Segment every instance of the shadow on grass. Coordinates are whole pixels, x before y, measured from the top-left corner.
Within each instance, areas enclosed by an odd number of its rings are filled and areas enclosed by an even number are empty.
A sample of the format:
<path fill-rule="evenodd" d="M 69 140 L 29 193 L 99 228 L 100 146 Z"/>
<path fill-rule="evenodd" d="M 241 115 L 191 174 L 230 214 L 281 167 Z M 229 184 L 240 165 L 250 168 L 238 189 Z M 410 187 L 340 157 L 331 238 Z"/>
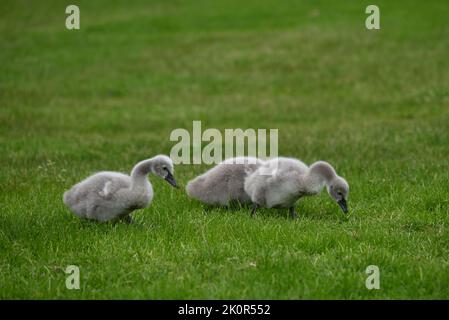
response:
<path fill-rule="evenodd" d="M 86 219 L 74 217 L 72 221 L 72 225 L 76 226 L 78 229 L 82 230 L 99 232 L 103 234 L 106 234 L 124 229 L 129 229 L 143 231 L 147 231 L 155 228 L 154 224 L 150 223 L 146 221 L 140 216 L 133 216 L 133 222 L 129 223 L 121 219 L 114 220 L 112 221 L 102 222 L 95 220 Z"/>
<path fill-rule="evenodd" d="M 335 210 L 322 210 L 318 212 L 315 211 L 311 208 L 304 208 L 296 206 L 296 210 L 298 214 L 298 219 L 294 220 L 291 218 L 289 210 L 285 208 L 258 208 L 256 214 L 255 219 L 260 218 L 285 219 L 295 221 L 299 221 L 303 218 L 310 220 L 335 221 L 342 222 L 348 221 L 351 215 L 345 215 L 342 213 L 336 213 Z M 228 206 L 217 206 L 205 204 L 201 204 L 204 211 L 208 214 L 228 214 L 243 213 L 251 217 L 252 204 L 244 204 L 237 202 L 233 202 Z"/>

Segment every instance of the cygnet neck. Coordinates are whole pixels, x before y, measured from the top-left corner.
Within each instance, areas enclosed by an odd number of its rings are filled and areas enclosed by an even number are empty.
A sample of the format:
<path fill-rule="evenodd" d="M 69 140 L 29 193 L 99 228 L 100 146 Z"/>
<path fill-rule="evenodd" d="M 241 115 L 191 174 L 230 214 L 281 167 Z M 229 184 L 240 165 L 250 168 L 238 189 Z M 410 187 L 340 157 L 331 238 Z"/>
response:
<path fill-rule="evenodd" d="M 311 165 L 309 169 L 309 174 L 314 176 L 320 179 L 324 184 L 329 185 L 337 176 L 337 175 L 334 169 L 329 163 L 322 161 L 318 161 Z"/>
<path fill-rule="evenodd" d="M 329 163 L 322 161 L 318 161 L 310 166 L 305 178 L 305 182 L 307 193 L 312 194 L 316 194 L 320 193 L 324 186 L 329 188 L 332 182 L 337 176 L 337 175 L 334 169 Z"/>
<path fill-rule="evenodd" d="M 149 182 L 147 177 L 150 172 L 152 172 L 154 158 L 151 159 L 143 160 L 135 165 L 131 172 L 132 188 L 140 187 L 145 185 Z"/>

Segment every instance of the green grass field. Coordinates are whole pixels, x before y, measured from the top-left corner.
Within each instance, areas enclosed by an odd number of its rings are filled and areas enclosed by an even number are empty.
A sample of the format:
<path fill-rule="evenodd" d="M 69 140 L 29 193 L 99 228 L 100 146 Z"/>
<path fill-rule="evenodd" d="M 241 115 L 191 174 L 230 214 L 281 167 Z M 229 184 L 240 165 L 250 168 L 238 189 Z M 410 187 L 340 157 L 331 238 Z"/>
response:
<path fill-rule="evenodd" d="M 212 1 L 76 1 L 81 11 L 81 30 L 65 29 L 65 8 L 71 1 L 0 1 L 0 299 L 61 299 L 120 298 L 157 299 L 188 298 L 211 299 L 316 299 L 449 298 L 449 3 L 442 1 L 255 1 L 216 0 Z M 279 155 L 297 157 L 309 164 L 320 159 L 329 161 L 351 185 L 350 216 L 345 216 L 323 190 L 322 195 L 299 200 L 297 207 L 300 219 L 292 222 L 286 211 L 262 209 L 254 220 L 247 209 L 208 208 L 187 197 L 183 188 L 176 190 L 158 178 L 149 176 L 156 193 L 151 207 L 135 212 L 135 224 L 101 224 L 78 220 L 62 203 L 62 194 L 68 187 L 97 170 L 130 171 L 135 162 L 171 150 L 170 133 L 175 128 L 191 129 L 193 120 L 202 120 L 204 128 L 279 128 Z M 381 9 L 381 31 L 365 30 L 366 5 L 376 3 Z M 175 174 L 181 186 L 209 167 L 205 165 L 178 165 Z M 78 265 L 81 273 L 81 290 L 65 289 L 66 265 Z M 381 273 L 381 290 L 365 289 L 366 266 L 378 265 Z"/>

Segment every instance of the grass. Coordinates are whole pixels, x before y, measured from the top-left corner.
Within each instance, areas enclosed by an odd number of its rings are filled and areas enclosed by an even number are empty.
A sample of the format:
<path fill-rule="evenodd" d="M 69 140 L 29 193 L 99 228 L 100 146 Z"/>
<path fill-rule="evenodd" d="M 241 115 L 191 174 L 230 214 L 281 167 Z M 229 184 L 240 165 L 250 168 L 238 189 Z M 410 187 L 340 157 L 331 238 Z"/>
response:
<path fill-rule="evenodd" d="M 81 29 L 75 32 L 64 29 L 66 1 L 30 1 L 5 0 L 0 2 L 0 290 L 0 299 L 119 298 L 158 299 L 165 298 L 330 299 L 449 299 L 449 216 L 448 167 L 449 145 L 449 27 L 446 21 L 449 4 L 443 1 L 376 1 L 381 10 L 381 31 L 367 31 L 364 27 L 366 1 L 142 1 L 78 1 L 81 11 Z M 104 169 L 128 172 L 136 161 L 161 153 L 168 154 L 174 144 L 168 138 L 174 128 L 191 128 L 193 120 L 203 120 L 203 128 L 279 128 L 279 154 L 299 158 L 308 163 L 321 159 L 331 162 L 351 184 L 350 215 L 345 217 L 325 193 L 298 202 L 299 221 L 291 221 L 285 211 L 261 210 L 255 220 L 250 217 L 247 209 L 228 210 L 205 207 L 156 178 L 150 177 L 156 193 L 151 207 L 135 212 L 135 224 L 99 224 L 79 220 L 64 207 L 61 197 L 65 189 L 95 171 Z M 64 268 L 73 263 L 81 268 L 81 290 L 66 290 Z M 366 290 L 365 285 L 367 265 L 378 265 L 381 273 L 381 290 Z M 175 177 L 184 185 L 208 166 L 178 165 Z"/>

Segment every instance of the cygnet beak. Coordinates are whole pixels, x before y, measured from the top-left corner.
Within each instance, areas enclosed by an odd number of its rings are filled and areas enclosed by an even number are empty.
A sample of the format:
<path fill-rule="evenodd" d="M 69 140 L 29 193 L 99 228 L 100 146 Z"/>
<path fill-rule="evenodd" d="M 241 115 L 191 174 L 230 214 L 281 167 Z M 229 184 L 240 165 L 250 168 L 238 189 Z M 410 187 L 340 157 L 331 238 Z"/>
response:
<path fill-rule="evenodd" d="M 175 179 L 171 173 L 167 171 L 167 176 L 166 174 L 165 180 L 171 185 L 176 188 L 179 188 Z"/>
<path fill-rule="evenodd" d="M 337 202 L 343 211 L 344 213 L 348 213 L 348 209 L 346 200 L 343 197 L 343 199 Z"/>

